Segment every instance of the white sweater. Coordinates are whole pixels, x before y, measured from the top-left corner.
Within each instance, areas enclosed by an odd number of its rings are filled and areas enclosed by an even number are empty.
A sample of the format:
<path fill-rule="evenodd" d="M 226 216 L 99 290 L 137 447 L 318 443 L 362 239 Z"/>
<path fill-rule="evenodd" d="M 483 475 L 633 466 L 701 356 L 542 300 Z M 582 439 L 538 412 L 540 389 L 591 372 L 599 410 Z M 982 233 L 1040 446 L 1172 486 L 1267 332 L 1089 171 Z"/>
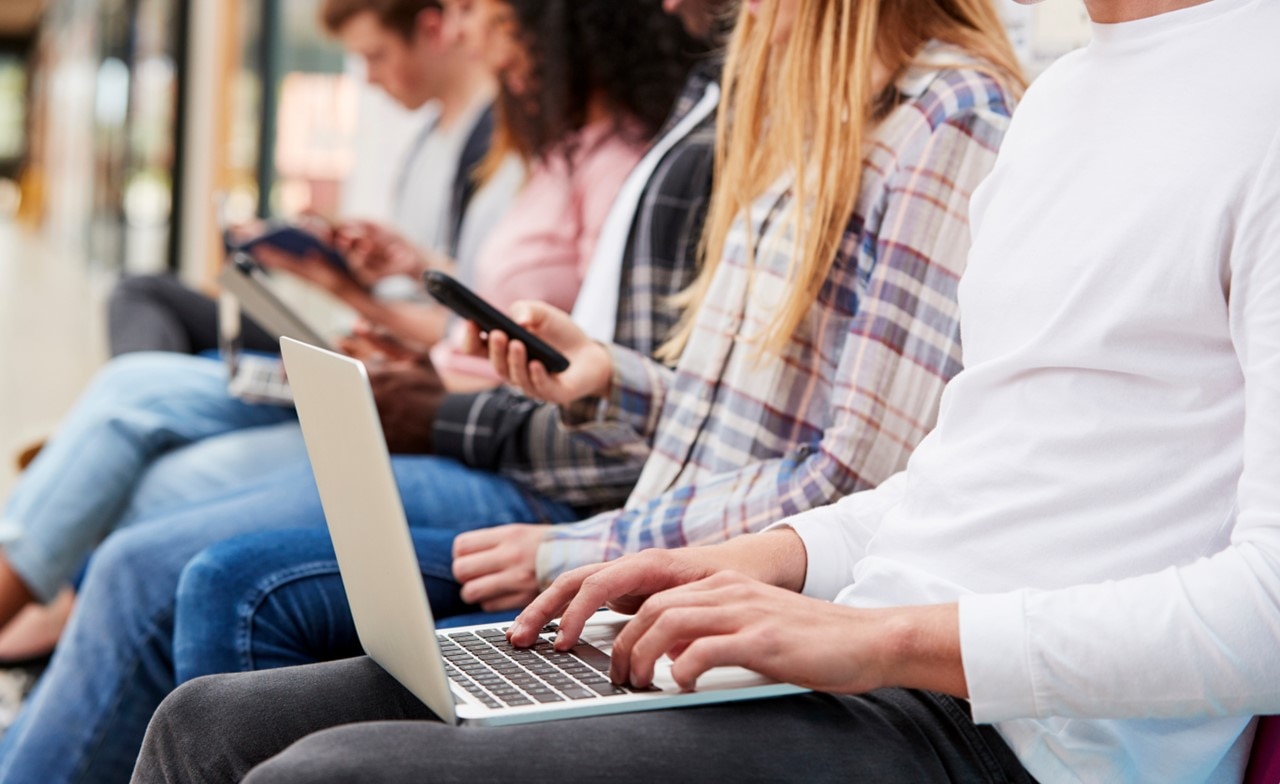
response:
<path fill-rule="evenodd" d="M 805 540 L 809 559 L 806 593 L 862 607 L 960 602 L 962 653 L 976 720 L 994 723 L 1032 774 L 1044 781 L 1239 781 L 1251 738 L 1250 715 L 1280 711 L 1280 134 L 1280 0 L 1218 0 L 1125 25 L 1095 25 L 1093 44 L 1055 65 L 1036 82 L 1017 111 L 994 171 L 971 202 L 974 246 L 960 292 L 966 370 L 946 389 L 938 424 L 903 472 L 878 489 L 787 521 Z"/>

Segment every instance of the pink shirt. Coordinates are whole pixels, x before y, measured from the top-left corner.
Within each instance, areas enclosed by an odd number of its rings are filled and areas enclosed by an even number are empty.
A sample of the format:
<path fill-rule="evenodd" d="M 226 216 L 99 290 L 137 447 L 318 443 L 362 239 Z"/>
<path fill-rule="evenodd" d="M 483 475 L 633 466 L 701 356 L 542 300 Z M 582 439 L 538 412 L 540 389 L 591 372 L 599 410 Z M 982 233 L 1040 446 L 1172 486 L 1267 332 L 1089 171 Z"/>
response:
<path fill-rule="evenodd" d="M 571 312 L 591 259 L 601 228 L 625 179 L 644 154 L 647 144 L 630 142 L 614 132 L 611 123 L 597 123 L 581 131 L 571 161 L 559 155 L 533 165 L 527 182 L 478 254 L 476 265 L 476 292 L 496 307 L 506 312 L 518 300 L 539 300 Z M 488 362 L 459 353 L 457 329 L 451 339 L 437 346 L 431 356 L 438 370 L 497 379 Z"/>

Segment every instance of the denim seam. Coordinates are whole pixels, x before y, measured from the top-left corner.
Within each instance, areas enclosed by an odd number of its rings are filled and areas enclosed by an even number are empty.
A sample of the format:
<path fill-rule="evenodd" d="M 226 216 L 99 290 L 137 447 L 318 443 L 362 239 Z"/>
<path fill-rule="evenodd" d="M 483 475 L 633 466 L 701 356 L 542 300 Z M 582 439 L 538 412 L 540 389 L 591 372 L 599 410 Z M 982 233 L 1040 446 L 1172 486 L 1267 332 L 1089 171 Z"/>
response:
<path fill-rule="evenodd" d="M 313 577 L 334 573 L 338 570 L 335 560 L 315 561 L 279 570 L 260 580 L 248 597 L 237 604 L 244 609 L 239 618 L 236 639 L 240 649 L 238 654 L 242 667 L 246 671 L 252 671 L 256 669 L 252 658 L 253 618 L 270 594 L 284 585 Z"/>
<path fill-rule="evenodd" d="M 1010 779 L 994 753 L 988 745 L 970 716 L 960 707 L 956 699 L 946 696 L 924 692 L 927 698 L 939 705 L 949 718 L 969 749 L 986 769 L 989 780 L 1002 784 L 1010 784 Z"/>

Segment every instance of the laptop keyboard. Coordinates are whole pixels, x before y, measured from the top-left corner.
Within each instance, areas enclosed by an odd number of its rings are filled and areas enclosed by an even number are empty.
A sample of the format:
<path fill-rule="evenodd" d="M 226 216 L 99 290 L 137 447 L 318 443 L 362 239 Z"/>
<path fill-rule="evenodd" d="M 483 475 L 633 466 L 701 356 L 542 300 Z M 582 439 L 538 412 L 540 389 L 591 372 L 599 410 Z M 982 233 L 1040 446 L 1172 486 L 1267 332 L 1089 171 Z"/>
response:
<path fill-rule="evenodd" d="M 283 365 L 279 359 L 250 355 L 243 355 L 238 358 L 235 375 L 229 382 L 228 391 L 234 397 L 253 403 L 288 406 L 293 404 L 293 394 L 284 371 Z"/>
<path fill-rule="evenodd" d="M 557 628 L 554 624 L 545 628 L 538 642 L 530 649 L 515 648 L 506 640 L 505 629 L 494 628 L 471 632 L 442 632 L 437 634 L 448 677 L 487 707 L 497 708 L 604 698 L 634 693 L 638 690 L 614 686 L 608 679 L 609 656 L 593 646 L 581 642 L 569 651 L 561 653 L 554 650 L 552 640 Z"/>

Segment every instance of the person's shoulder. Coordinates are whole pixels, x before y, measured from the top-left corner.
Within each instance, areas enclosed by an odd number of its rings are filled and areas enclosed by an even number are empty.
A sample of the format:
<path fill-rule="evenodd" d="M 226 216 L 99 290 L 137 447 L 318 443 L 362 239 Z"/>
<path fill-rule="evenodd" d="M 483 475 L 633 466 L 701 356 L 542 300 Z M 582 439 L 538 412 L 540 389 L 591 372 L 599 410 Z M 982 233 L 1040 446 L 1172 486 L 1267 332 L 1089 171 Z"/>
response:
<path fill-rule="evenodd" d="M 955 47 L 932 43 L 922 52 L 917 61 L 900 76 L 896 84 L 906 106 L 920 115 L 932 130 L 964 117 L 976 114 L 1005 119 L 1011 117 L 1017 100 L 1016 88 L 1011 77 L 1000 74 L 997 68 Z"/>
<path fill-rule="evenodd" d="M 574 178 L 587 185 L 597 182 L 602 178 L 617 178 L 619 174 L 625 177 L 644 155 L 649 145 L 642 132 L 627 124 L 598 123 L 583 131 L 573 165 Z"/>

